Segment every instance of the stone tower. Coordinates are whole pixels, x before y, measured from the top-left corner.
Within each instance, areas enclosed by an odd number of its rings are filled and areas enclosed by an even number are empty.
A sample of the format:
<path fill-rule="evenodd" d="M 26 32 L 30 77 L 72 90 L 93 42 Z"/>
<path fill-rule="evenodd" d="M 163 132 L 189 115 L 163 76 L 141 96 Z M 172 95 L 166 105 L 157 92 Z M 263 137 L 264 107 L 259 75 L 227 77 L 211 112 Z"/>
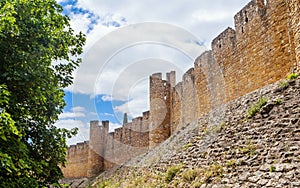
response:
<path fill-rule="evenodd" d="M 129 122 L 128 121 L 127 113 L 124 113 L 123 121 L 123 125 Z"/>
<path fill-rule="evenodd" d="M 98 174 L 105 169 L 104 165 L 105 145 L 106 147 L 107 138 L 109 127 L 109 121 L 102 121 L 102 125 L 99 125 L 99 121 L 91 121 L 90 124 L 90 138 L 89 145 L 88 162 L 88 166 L 87 177 L 92 177 L 97 174 Z"/>
<path fill-rule="evenodd" d="M 171 89 L 175 84 L 175 71 L 171 71 L 173 72 L 167 73 L 167 80 L 162 80 L 162 73 L 156 73 L 150 76 L 150 120 L 149 147 L 152 148 L 156 146 L 165 140 L 170 136 L 171 118 L 171 104 L 170 106 L 171 98 Z"/>

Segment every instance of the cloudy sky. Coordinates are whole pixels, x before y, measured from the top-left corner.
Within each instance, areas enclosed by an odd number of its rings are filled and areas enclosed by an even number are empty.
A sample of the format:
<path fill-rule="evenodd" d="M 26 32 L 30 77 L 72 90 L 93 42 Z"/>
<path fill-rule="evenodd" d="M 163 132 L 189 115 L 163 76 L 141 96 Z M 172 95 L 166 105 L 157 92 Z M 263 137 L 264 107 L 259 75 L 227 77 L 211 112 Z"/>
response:
<path fill-rule="evenodd" d="M 122 125 L 123 113 L 127 112 L 130 118 L 139 116 L 149 109 L 148 93 L 149 81 L 149 75 L 159 72 L 165 73 L 175 69 L 177 76 L 177 82 L 179 82 L 183 73 L 193 66 L 194 59 L 204 51 L 210 48 L 210 41 L 228 27 L 234 27 L 233 16 L 250 1 L 248 0 L 185 0 L 167 0 L 163 1 L 155 0 L 145 0 L 141 1 L 125 0 L 120 1 L 114 0 L 56 0 L 64 9 L 64 13 L 70 17 L 72 28 L 77 32 L 81 31 L 87 35 L 87 43 L 84 49 L 83 62 L 74 74 L 75 79 L 73 85 L 65 90 L 67 104 L 56 125 L 60 127 L 70 128 L 79 127 L 79 135 L 67 141 L 69 145 L 89 139 L 89 120 L 110 120 L 110 131 Z"/>

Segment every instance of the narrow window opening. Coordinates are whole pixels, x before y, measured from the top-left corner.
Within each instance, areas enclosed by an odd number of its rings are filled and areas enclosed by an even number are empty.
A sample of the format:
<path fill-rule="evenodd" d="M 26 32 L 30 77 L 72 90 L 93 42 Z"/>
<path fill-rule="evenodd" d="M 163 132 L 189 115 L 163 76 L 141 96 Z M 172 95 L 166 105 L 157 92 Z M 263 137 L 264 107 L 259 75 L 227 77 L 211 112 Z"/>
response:
<path fill-rule="evenodd" d="M 248 23 L 247 11 L 245 11 L 245 22 Z"/>
<path fill-rule="evenodd" d="M 129 140 L 130 138 L 129 143 L 132 144 L 132 133 L 130 128 L 130 136 Z"/>

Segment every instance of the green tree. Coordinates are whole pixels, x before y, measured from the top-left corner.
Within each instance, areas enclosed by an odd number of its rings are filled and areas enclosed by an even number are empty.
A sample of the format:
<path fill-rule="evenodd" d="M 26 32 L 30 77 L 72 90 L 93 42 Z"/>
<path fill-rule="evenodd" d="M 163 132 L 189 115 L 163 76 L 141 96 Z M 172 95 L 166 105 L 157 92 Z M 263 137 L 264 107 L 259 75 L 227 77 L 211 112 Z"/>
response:
<path fill-rule="evenodd" d="M 0 7 L 0 168 L 0 187 L 42 187 L 58 181 L 63 176 L 59 166 L 64 166 L 66 161 L 66 138 L 76 134 L 77 129 L 69 130 L 57 128 L 53 125 L 57 120 L 65 105 L 63 88 L 72 84 L 72 72 L 77 68 L 81 61 L 80 56 L 85 40 L 84 33 L 75 34 L 70 26 L 68 17 L 62 14 L 62 7 L 53 0 L 0 0 Z"/>

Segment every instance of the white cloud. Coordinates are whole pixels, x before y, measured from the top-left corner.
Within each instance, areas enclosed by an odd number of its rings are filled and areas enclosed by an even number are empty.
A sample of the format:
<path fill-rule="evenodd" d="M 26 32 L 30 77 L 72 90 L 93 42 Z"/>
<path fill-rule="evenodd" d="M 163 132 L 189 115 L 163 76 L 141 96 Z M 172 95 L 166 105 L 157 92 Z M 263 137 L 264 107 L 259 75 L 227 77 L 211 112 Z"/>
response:
<path fill-rule="evenodd" d="M 87 33 L 87 45 L 85 48 L 84 61 L 80 68 L 75 76 L 75 85 L 67 89 L 73 92 L 84 93 L 93 96 L 100 94 L 104 94 L 104 101 L 115 99 L 127 100 L 127 93 L 123 92 L 124 88 L 118 84 L 118 91 L 113 91 L 120 74 L 133 64 L 144 59 L 154 58 L 171 62 L 182 72 L 193 65 L 193 60 L 203 52 L 204 48 L 200 49 L 196 42 L 204 42 L 207 46 L 213 37 L 233 23 L 233 15 L 246 4 L 249 0 L 233 0 L 229 3 L 225 0 L 208 1 L 206 0 L 199 1 L 193 0 L 186 2 L 177 0 L 171 1 L 137 1 L 133 2 L 129 0 L 121 1 L 98 1 L 94 0 L 88 1 L 78 0 L 74 7 L 85 10 L 84 13 L 71 14 L 71 23 L 76 31 L 82 30 Z M 176 52 L 175 48 L 184 49 L 186 54 L 192 54 L 192 59 L 188 63 L 183 56 L 183 52 Z M 135 24 L 144 22 L 159 22 L 164 24 Z M 128 77 L 119 82 L 125 83 L 124 87 L 128 86 Z M 132 69 L 132 74 L 140 73 L 141 69 Z M 144 76 L 148 76 L 154 72 L 148 71 Z M 120 28 L 113 25 L 108 23 L 118 23 Z M 93 24 L 93 28 L 88 34 L 87 32 Z M 145 66 L 144 69 L 148 70 L 150 66 Z M 161 44 L 155 44 L 150 42 L 157 42 Z M 171 46 L 163 46 L 166 44 Z"/>
<path fill-rule="evenodd" d="M 77 32 L 81 31 L 85 33 L 87 33 L 88 30 L 92 20 L 89 18 L 89 14 L 85 13 L 87 14 L 77 14 L 71 13 L 70 15 L 71 21 L 70 23 L 73 29 Z"/>
<path fill-rule="evenodd" d="M 193 33 L 208 45 L 212 38 L 216 36 L 220 30 L 225 28 L 233 23 L 233 15 L 250 0 L 232 0 L 229 4 L 227 0 L 206 1 L 206 0 L 199 1 L 193 0 L 185 2 L 179 0 L 167 1 L 160 1 L 156 0 L 150 1 L 137 1 L 125 0 L 120 2 L 115 0 L 105 1 L 89 0 L 91 1 L 78 0 L 76 4 L 70 5 L 76 8 L 86 10 L 83 12 L 70 13 L 72 27 L 77 31 L 81 30 L 87 33 L 87 44 L 85 48 L 84 62 L 81 66 L 81 70 L 76 74 L 77 84 L 75 88 L 70 86 L 69 90 L 76 92 L 90 94 L 99 94 L 96 87 L 105 88 L 102 94 L 110 94 L 114 82 L 113 78 L 118 76 L 122 68 L 132 62 L 137 60 L 140 53 L 147 59 L 146 53 L 141 53 L 141 49 L 146 49 L 147 53 L 151 53 L 152 48 L 142 45 L 139 50 L 131 50 L 136 46 L 127 46 L 139 42 L 159 42 L 176 46 L 182 49 L 189 50 L 193 55 L 193 60 L 204 50 L 198 50 L 197 44 L 189 42 L 188 32 Z M 171 61 L 175 61 L 177 57 L 172 57 L 167 49 L 163 49 L 162 46 L 157 49 L 162 53 L 151 54 L 151 58 L 155 57 Z M 161 25 L 135 25 L 132 27 L 122 27 L 131 24 L 144 22 L 159 22 L 169 24 L 176 24 L 171 26 Z M 126 55 L 122 55 L 122 60 L 115 57 L 120 50 L 125 51 Z M 95 77 L 100 75 L 102 83 L 95 86 Z M 114 67 L 107 68 L 103 65 L 115 62 Z M 118 23 L 121 28 L 115 26 L 111 23 Z M 173 30 L 175 26 L 182 29 L 180 30 Z M 182 68 L 182 62 L 179 66 L 183 71 L 186 67 Z M 189 62 L 189 67 L 193 66 L 193 62 Z M 90 28 L 92 24 L 92 29 L 88 34 L 87 32 Z M 182 30 L 188 31 L 183 34 Z"/>
<path fill-rule="evenodd" d="M 172 0 L 161 1 L 157 0 L 147 1 L 138 1 L 126 0 L 122 1 L 112 0 L 108 1 L 88 0 L 90 1 L 82 0 L 78 0 L 77 6 L 90 11 L 97 15 L 108 13 L 119 15 L 125 18 L 129 23 L 150 22 L 161 22 L 175 24 L 197 34 L 202 30 L 208 29 L 206 23 L 202 22 L 198 26 L 197 21 L 201 20 L 214 22 L 216 28 L 220 23 L 220 19 L 225 25 L 233 25 L 233 15 L 249 2 L 249 0 L 217 0 L 213 1 L 203 0 L 199 1 L 195 0 L 184 1 L 178 0 Z M 192 26 L 197 24 L 197 28 Z M 199 15 L 195 17 L 191 15 Z M 206 36 L 198 36 L 202 38 Z M 213 27 L 210 24 L 209 27 Z M 206 35 L 210 37 L 209 34 Z"/>
<path fill-rule="evenodd" d="M 186 1 L 178 0 L 172 0 L 161 1 L 157 0 L 147 1 L 138 1 L 126 0 L 122 1 L 112 0 L 108 1 L 90 0 L 78 0 L 77 3 L 68 5 L 65 8 L 69 11 L 75 8 L 86 11 L 80 12 L 70 13 L 71 23 L 76 32 L 82 31 L 87 34 L 87 43 L 84 49 L 83 62 L 78 70 L 76 71 L 74 85 L 66 89 L 72 92 L 87 94 L 93 97 L 99 94 L 103 95 L 102 100 L 107 101 L 111 101 L 120 100 L 126 102 L 122 105 L 114 105 L 113 107 L 117 114 L 126 112 L 133 116 L 140 116 L 142 112 L 149 109 L 149 98 L 148 94 L 149 82 L 149 75 L 156 72 L 168 72 L 174 69 L 177 73 L 177 81 L 181 81 L 181 75 L 189 68 L 193 66 L 193 60 L 206 49 L 198 44 L 204 43 L 209 49 L 212 39 L 229 26 L 233 27 L 233 16 L 244 6 L 250 1 L 248 0 L 217 0 L 213 1 L 203 0 L 190 0 Z M 84 110 L 73 110 L 74 112 L 65 112 L 60 117 L 67 118 L 84 117 Z M 58 0 L 60 2 L 67 0 Z"/>
<path fill-rule="evenodd" d="M 61 3 L 66 1 L 68 0 L 55 0 L 59 3 Z"/>
<path fill-rule="evenodd" d="M 146 103 L 145 105 L 145 100 L 143 99 L 137 99 L 129 101 L 122 105 L 118 106 L 117 106 L 113 109 L 117 112 L 121 112 L 122 114 L 127 113 L 128 113 L 129 116 L 133 117 L 137 117 L 142 115 L 142 112 L 147 111 L 148 107 Z"/>
<path fill-rule="evenodd" d="M 95 112 L 89 112 L 89 115 L 93 116 L 97 116 L 99 115 Z"/>
<path fill-rule="evenodd" d="M 116 115 L 108 113 L 100 113 L 100 115 L 108 116 L 112 116 L 112 117 Z"/>
<path fill-rule="evenodd" d="M 122 125 L 121 124 L 111 123 L 109 125 L 109 132 L 114 132 L 115 129 L 122 127 Z"/>
<path fill-rule="evenodd" d="M 84 112 L 85 110 L 85 108 L 80 106 L 75 106 L 77 107 L 73 107 L 72 110 L 75 112 Z"/>
<path fill-rule="evenodd" d="M 84 107 L 76 106 L 78 107 L 73 107 L 71 111 L 72 112 L 63 112 L 63 113 L 59 115 L 59 119 L 75 118 L 84 117 L 86 116 L 84 112 L 85 111 Z"/>
<path fill-rule="evenodd" d="M 60 120 L 55 123 L 55 126 L 59 128 L 65 128 L 69 130 L 70 130 L 77 127 L 78 129 L 78 134 L 70 139 L 67 140 L 67 144 L 69 145 L 76 144 L 76 143 L 84 141 L 89 140 L 89 124 L 86 124 L 81 121 L 77 120 L 70 119 L 66 119 L 64 120 Z"/>
<path fill-rule="evenodd" d="M 228 19 L 232 19 L 232 14 L 230 12 L 223 10 L 219 10 L 211 12 L 212 11 L 206 10 L 201 10 L 199 11 L 195 11 L 191 16 L 193 20 L 194 18 L 193 22 L 198 22 L 203 23 L 207 22 L 224 21 L 222 20 L 226 21 Z"/>
<path fill-rule="evenodd" d="M 132 83 L 142 78 L 148 78 L 152 73 L 157 72 L 168 71 L 176 69 L 179 72 L 184 72 L 193 65 L 194 58 L 204 51 L 204 47 L 197 45 L 200 41 L 190 33 L 173 25 L 157 23 L 146 23 L 142 24 L 132 25 L 115 31 L 104 37 L 93 46 L 84 56 L 84 62 L 77 71 L 74 87 L 70 89 L 74 92 L 84 93 L 92 95 L 101 94 L 105 94 L 105 100 L 112 100 L 107 96 L 111 96 L 115 100 L 126 100 L 126 88 L 130 88 Z"/>
<path fill-rule="evenodd" d="M 83 113 L 79 113 L 69 112 L 65 112 L 59 115 L 59 119 L 73 118 L 84 117 L 85 117 L 85 114 Z"/>

